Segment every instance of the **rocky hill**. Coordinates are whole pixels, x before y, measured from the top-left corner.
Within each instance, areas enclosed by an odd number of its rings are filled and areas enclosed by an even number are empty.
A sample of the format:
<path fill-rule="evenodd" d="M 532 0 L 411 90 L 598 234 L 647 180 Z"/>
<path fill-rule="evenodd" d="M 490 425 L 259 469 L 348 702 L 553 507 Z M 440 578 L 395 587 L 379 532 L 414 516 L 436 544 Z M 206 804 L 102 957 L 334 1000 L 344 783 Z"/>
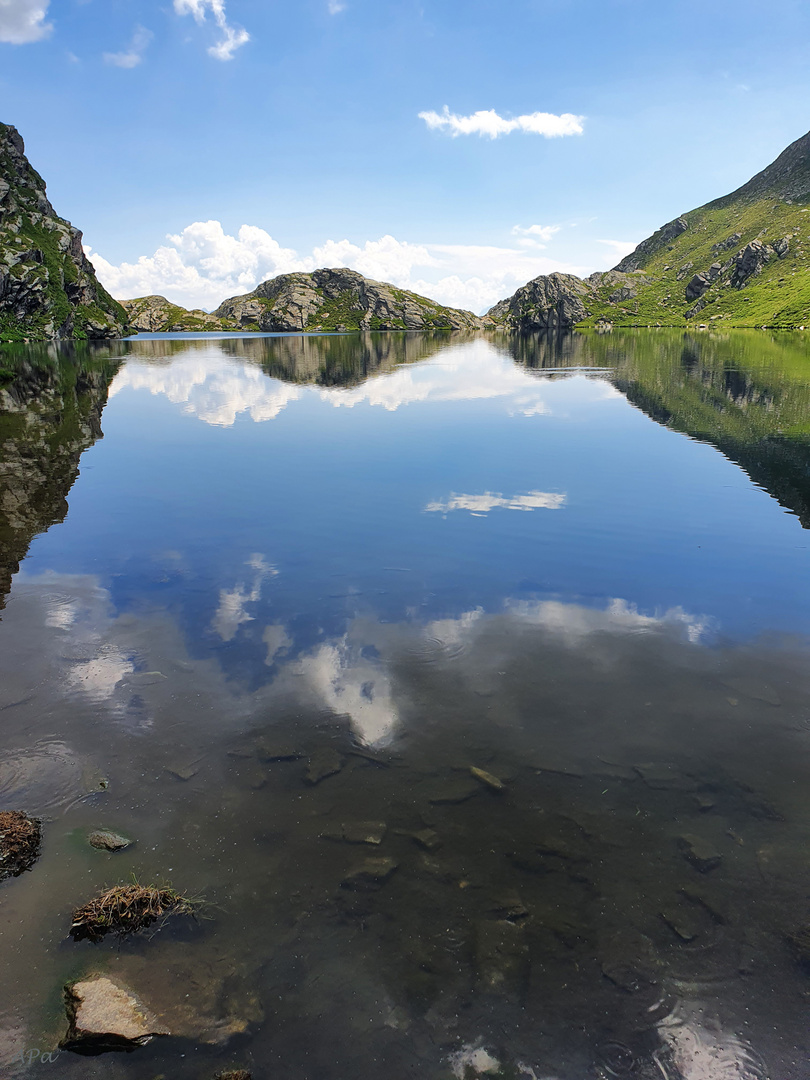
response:
<path fill-rule="evenodd" d="M 787 148 L 772 164 L 734 192 L 672 220 L 647 239 L 612 270 L 583 280 L 561 273 L 535 279 L 489 311 L 484 323 L 512 330 L 566 329 L 574 325 L 655 326 L 705 325 L 791 327 L 810 325 L 810 132 Z"/>
<path fill-rule="evenodd" d="M 57 215 L 47 197 L 45 183 L 26 158 L 22 138 L 14 127 L 0 123 L 0 340 L 45 340 L 53 338 L 107 338 L 119 336 L 124 332 L 127 320 L 125 311 L 100 285 L 82 246 L 82 233 Z"/>
<path fill-rule="evenodd" d="M 472 313 L 441 306 L 436 302 L 392 285 L 371 280 L 352 270 L 338 268 L 282 275 L 263 283 L 250 293 L 225 300 L 213 313 L 216 317 L 238 324 L 240 329 L 268 331 L 411 330 L 452 329 L 478 329 L 483 323 Z"/>
<path fill-rule="evenodd" d="M 172 303 L 161 295 L 151 295 L 120 302 L 127 315 L 131 329 L 144 332 L 180 332 L 234 330 L 240 329 L 239 325 L 229 320 L 223 320 L 201 309 L 188 310 Z"/>

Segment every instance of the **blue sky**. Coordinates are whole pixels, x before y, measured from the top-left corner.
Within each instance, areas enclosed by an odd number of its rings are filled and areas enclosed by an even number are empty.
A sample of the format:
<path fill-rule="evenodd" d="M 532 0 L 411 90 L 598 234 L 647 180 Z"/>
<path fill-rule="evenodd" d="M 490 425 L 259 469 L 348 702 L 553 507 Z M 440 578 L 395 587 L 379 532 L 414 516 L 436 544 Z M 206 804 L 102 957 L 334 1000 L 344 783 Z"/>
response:
<path fill-rule="evenodd" d="M 120 299 L 157 291 L 182 304 L 209 308 L 279 272 L 342 264 L 479 312 L 535 275 L 557 269 L 584 273 L 613 266 L 622 252 L 673 216 L 737 187 L 810 127 L 808 53 L 810 5 L 796 0 L 716 0 L 711 4 L 686 0 L 323 0 L 0 0 L 0 120 L 17 126 L 59 212 L 83 230 L 102 279 Z M 457 122 L 440 122 L 446 107 Z"/>

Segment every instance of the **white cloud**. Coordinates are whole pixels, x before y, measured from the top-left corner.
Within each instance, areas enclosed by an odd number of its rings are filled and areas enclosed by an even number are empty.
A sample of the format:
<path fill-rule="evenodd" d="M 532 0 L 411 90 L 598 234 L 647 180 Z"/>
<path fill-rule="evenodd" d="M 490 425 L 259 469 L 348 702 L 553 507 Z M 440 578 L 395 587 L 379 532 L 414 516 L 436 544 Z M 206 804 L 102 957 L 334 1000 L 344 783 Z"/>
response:
<path fill-rule="evenodd" d="M 505 497 L 499 493 L 487 492 L 480 494 L 452 494 L 447 500 L 428 503 L 425 507 L 425 512 L 439 512 L 444 514 L 456 510 L 466 510 L 474 514 L 485 514 L 496 508 L 523 511 L 531 511 L 535 509 L 560 509 L 565 503 L 567 496 L 563 493 L 552 493 L 537 491 L 532 491 L 522 495 Z"/>
<path fill-rule="evenodd" d="M 336 15 L 346 10 L 347 5 L 339 0 L 328 0 L 328 10 L 330 15 Z"/>
<path fill-rule="evenodd" d="M 222 39 L 208 49 L 209 54 L 222 61 L 232 60 L 235 51 L 250 40 L 250 36 L 246 30 L 240 27 L 234 27 L 229 24 L 226 16 L 224 0 L 174 0 L 174 10 L 179 15 L 191 14 L 199 24 L 204 23 L 207 9 L 211 11 L 215 22 L 222 34 Z"/>
<path fill-rule="evenodd" d="M 518 237 L 517 243 L 523 247 L 543 249 L 555 233 L 559 232 L 561 227 L 557 225 L 550 226 L 532 225 L 525 227 L 516 224 L 511 231 L 512 235 Z"/>
<path fill-rule="evenodd" d="M 116 53 L 103 53 L 103 59 L 108 64 L 127 69 L 133 68 L 140 64 L 143 58 L 143 54 L 154 36 L 152 32 L 141 26 L 137 26 L 135 30 L 128 50 Z"/>
<path fill-rule="evenodd" d="M 598 240 L 597 242 L 611 248 L 611 253 L 608 257 L 611 263 L 615 257 L 620 260 L 631 253 L 637 247 L 637 243 L 633 242 L 612 240 Z"/>
<path fill-rule="evenodd" d="M 444 106 L 443 112 L 425 111 L 418 114 L 430 129 L 444 131 L 453 136 L 475 134 L 493 139 L 517 130 L 541 135 L 548 138 L 582 134 L 584 117 L 568 113 L 558 115 L 542 112 L 522 115 L 511 119 L 503 118 L 493 110 L 480 110 L 469 116 L 460 116 L 450 113 L 448 106 Z"/>
<path fill-rule="evenodd" d="M 331 266 L 348 267 L 368 276 L 426 296 L 446 305 L 481 312 L 538 275 L 557 271 L 579 275 L 590 272 L 591 267 L 565 263 L 516 246 L 452 245 L 401 241 L 389 235 L 359 244 L 346 240 L 327 240 L 306 255 L 280 245 L 268 232 L 256 226 L 242 225 L 236 236 L 226 234 L 219 220 L 192 223 L 151 254 L 116 266 L 86 248 L 103 285 L 117 298 L 126 299 L 156 293 L 186 307 L 214 308 L 229 296 L 250 291 L 261 282 L 280 274 Z M 556 229 L 556 225 L 531 228 Z"/>
<path fill-rule="evenodd" d="M 49 0 L 0 0 L 0 42 L 15 44 L 31 43 L 42 39 L 52 31 L 52 24 L 44 22 L 49 4 Z"/>

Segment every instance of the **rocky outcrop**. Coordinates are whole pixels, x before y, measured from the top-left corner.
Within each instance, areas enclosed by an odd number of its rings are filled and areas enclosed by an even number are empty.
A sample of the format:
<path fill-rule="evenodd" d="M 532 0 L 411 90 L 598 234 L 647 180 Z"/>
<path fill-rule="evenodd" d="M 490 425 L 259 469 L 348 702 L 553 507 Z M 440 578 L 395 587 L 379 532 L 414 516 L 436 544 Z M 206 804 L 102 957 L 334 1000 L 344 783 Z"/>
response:
<path fill-rule="evenodd" d="M 277 331 L 417 330 L 446 329 L 467 330 L 480 328 L 481 320 L 471 313 L 445 307 L 434 301 L 386 283 L 371 280 L 352 270 L 339 268 L 318 270 L 312 273 L 290 273 L 266 281 L 250 293 L 225 300 L 213 313 L 216 318 L 230 321 L 245 330 Z"/>
<path fill-rule="evenodd" d="M 648 257 L 662 249 L 667 247 L 678 237 L 689 229 L 689 225 L 684 217 L 679 217 L 663 226 L 650 237 L 637 246 L 635 250 L 623 259 L 615 269 L 621 272 L 632 272 L 643 268 Z"/>
<path fill-rule="evenodd" d="M 500 302 L 490 309 L 484 319 L 484 325 L 518 332 L 555 331 L 568 330 L 591 315 L 590 304 L 597 296 L 597 289 L 610 289 L 610 302 L 616 304 L 632 302 L 647 281 L 644 275 L 613 270 L 603 273 L 595 273 L 584 281 L 573 275 L 558 273 L 539 277 L 529 282 L 509 298 Z"/>
<path fill-rule="evenodd" d="M 739 289 L 747 285 L 751 278 L 760 274 L 765 266 L 775 253 L 773 248 L 757 239 L 748 244 L 735 258 L 730 282 L 731 286 Z"/>
<path fill-rule="evenodd" d="M 123 309 L 101 286 L 82 247 L 82 233 L 57 215 L 47 197 L 45 183 L 26 158 L 22 138 L 14 127 L 0 123 L 0 340 L 43 340 L 55 338 L 110 338 L 120 336 L 125 330 L 127 318 Z"/>
<path fill-rule="evenodd" d="M 501 301 L 487 312 L 486 324 L 521 332 L 569 329 L 588 315 L 587 302 L 591 294 L 591 285 L 572 275 L 555 273 L 548 276 L 541 276 L 529 282 L 506 300 Z"/>
<path fill-rule="evenodd" d="M 187 310 L 178 305 L 173 304 L 164 297 L 159 295 L 148 296 L 122 301 L 121 305 L 128 315 L 130 326 L 133 330 L 152 333 L 230 330 L 239 329 L 238 323 L 221 319 L 200 309 Z"/>

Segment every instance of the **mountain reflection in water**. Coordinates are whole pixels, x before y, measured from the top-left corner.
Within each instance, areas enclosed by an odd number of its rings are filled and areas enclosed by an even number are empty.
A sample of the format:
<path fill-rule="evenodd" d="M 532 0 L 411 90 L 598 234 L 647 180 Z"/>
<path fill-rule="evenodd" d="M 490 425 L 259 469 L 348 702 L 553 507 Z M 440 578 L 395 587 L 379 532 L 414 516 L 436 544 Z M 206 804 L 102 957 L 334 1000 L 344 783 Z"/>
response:
<path fill-rule="evenodd" d="M 807 523 L 810 372 L 803 337 L 759 334 L 690 337 L 666 332 L 543 340 L 396 335 L 133 341 L 97 348 L 11 350 L 3 354 L 0 554 L 11 590 L 0 626 L 0 806 L 43 816 L 46 845 L 33 872 L 3 884 L 0 1062 L 12 1077 L 36 1073 L 19 1062 L 23 1048 L 52 1049 L 65 1030 L 59 986 L 91 970 L 113 973 L 162 1014 L 175 1034 L 129 1054 L 59 1055 L 53 1076 L 208 1078 L 236 1066 L 282 1080 L 493 1075 L 564 1080 L 806 1080 L 810 802 Z M 131 873 L 202 895 L 211 903 L 200 924 L 164 926 L 152 939 L 78 944 L 65 941 L 72 907 Z M 112 856 L 88 847 L 87 831 L 102 826 L 136 838 L 135 847 Z"/>

